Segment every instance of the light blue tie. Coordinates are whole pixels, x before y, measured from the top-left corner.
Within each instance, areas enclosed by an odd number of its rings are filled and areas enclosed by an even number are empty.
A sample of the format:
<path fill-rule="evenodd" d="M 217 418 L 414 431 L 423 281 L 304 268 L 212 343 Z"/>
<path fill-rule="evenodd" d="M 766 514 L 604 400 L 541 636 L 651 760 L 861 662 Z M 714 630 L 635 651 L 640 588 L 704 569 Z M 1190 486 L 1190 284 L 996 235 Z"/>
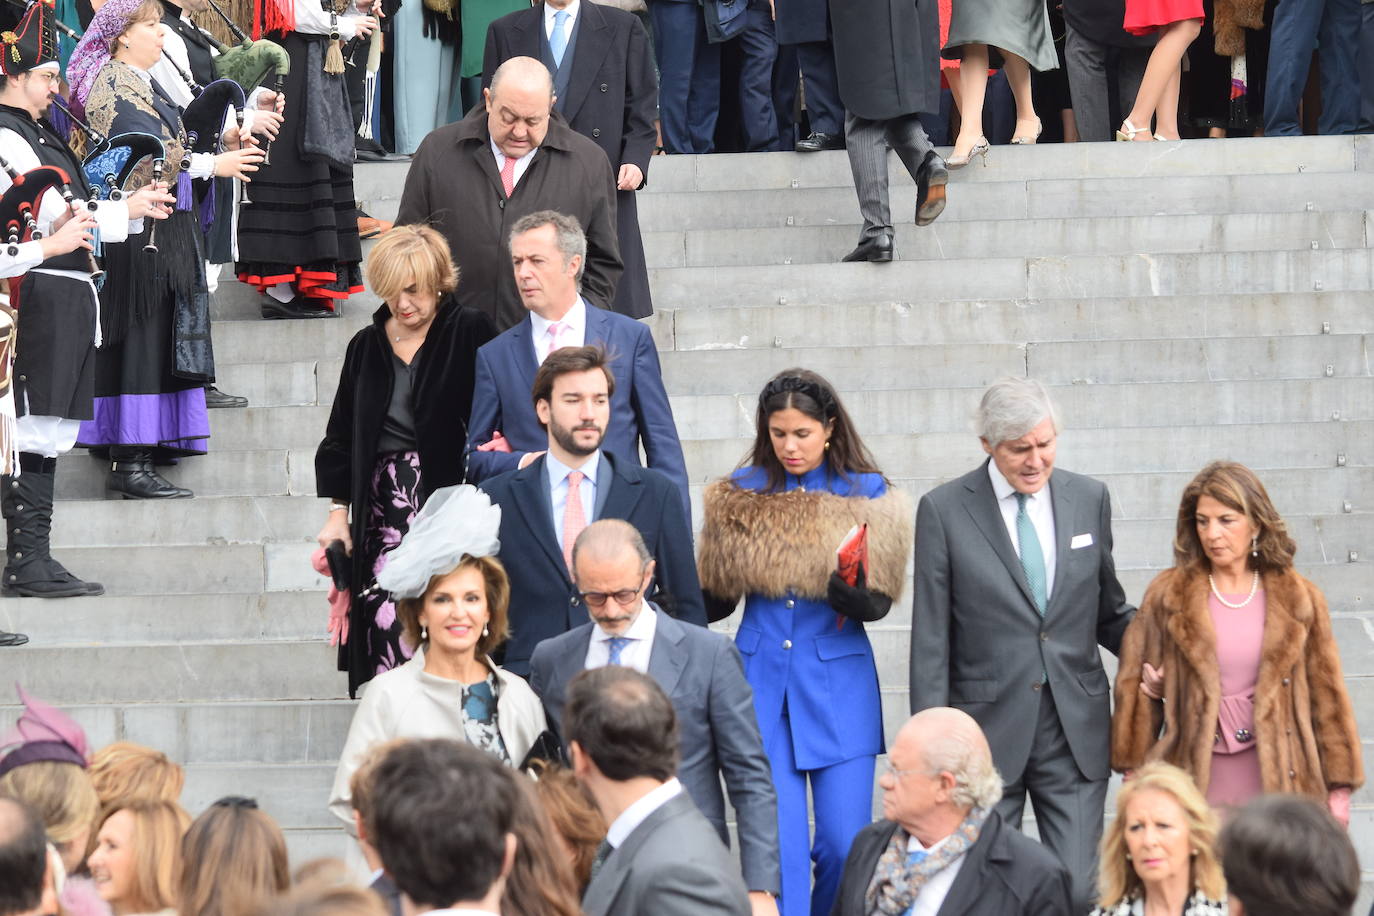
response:
<path fill-rule="evenodd" d="M 1047 588 L 1045 564 L 1042 547 L 1034 526 L 1026 510 L 1027 494 L 1018 492 L 1016 496 L 1018 503 L 1016 522 L 1020 562 L 1039 614 L 1044 617 L 1047 607 Z"/>
<path fill-rule="evenodd" d="M 552 33 L 549 40 L 551 52 L 556 66 L 560 66 L 566 49 L 568 40 L 566 28 L 568 14 L 566 10 L 557 10 L 554 15 L 554 21 Z"/>
<path fill-rule="evenodd" d="M 633 640 L 627 637 L 616 636 L 614 637 L 608 637 L 606 641 L 608 646 L 608 665 L 622 665 L 621 656 L 623 651 Z"/>
<path fill-rule="evenodd" d="M 930 853 L 924 850 L 909 850 L 907 857 L 907 864 L 909 868 L 919 865 L 929 857 Z M 914 912 L 914 905 L 901 916 L 911 916 Z"/>

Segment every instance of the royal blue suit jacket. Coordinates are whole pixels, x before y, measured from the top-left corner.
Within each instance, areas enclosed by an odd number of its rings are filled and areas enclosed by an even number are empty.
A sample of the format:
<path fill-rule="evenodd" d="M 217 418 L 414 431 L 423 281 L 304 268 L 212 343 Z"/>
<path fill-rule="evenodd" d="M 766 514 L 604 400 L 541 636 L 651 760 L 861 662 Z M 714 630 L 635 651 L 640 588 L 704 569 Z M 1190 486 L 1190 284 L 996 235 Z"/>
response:
<path fill-rule="evenodd" d="M 509 609 L 510 634 L 501 666 L 522 677 L 528 677 L 530 658 L 537 643 L 589 622 L 589 616 L 570 577 L 555 533 L 545 460 L 543 456 L 526 467 L 495 476 L 480 486 L 501 509 L 499 558 L 508 572 L 511 586 Z M 639 531 L 656 563 L 653 601 L 668 608 L 683 622 L 705 626 L 707 619 L 695 563 L 690 527 L 674 488 L 664 475 L 603 452 L 607 466 L 600 471 L 593 520 L 612 518 L 627 521 Z"/>
<path fill-rule="evenodd" d="M 624 460 L 639 464 L 641 441 L 648 466 L 664 474 L 677 489 L 685 517 L 690 519 L 688 481 L 682 449 L 663 381 L 658 354 L 649 328 L 632 318 L 587 305 L 586 345 L 602 344 L 609 353 L 616 384 L 611 401 L 611 415 L 601 448 Z M 478 349 L 469 437 L 468 480 L 476 483 L 516 468 L 523 454 L 547 449 L 547 433 L 539 422 L 530 396 L 538 364 L 529 317 Z M 501 431 L 513 452 L 477 452 L 476 446 L 490 441 L 495 431 Z"/>

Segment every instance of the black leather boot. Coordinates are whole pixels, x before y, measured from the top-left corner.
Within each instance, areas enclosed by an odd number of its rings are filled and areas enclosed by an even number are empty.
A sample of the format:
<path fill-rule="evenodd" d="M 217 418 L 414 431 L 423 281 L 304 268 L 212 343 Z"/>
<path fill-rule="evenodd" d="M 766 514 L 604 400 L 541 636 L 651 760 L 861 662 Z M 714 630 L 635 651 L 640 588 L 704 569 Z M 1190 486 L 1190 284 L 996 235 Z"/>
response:
<path fill-rule="evenodd" d="M 112 468 L 107 478 L 107 490 L 119 494 L 125 499 L 155 499 L 188 498 L 194 495 L 191 490 L 175 486 L 155 471 L 150 452 L 146 450 L 124 450 L 112 451 Z"/>
<path fill-rule="evenodd" d="M 7 528 L 7 561 L 0 584 L 0 593 L 7 597 L 63 598 L 89 595 L 88 585 L 72 576 L 51 558 L 49 548 L 51 523 L 53 478 L 48 459 L 22 452 L 20 475 L 0 477 L 0 487 L 3 491 L 0 501 Z"/>

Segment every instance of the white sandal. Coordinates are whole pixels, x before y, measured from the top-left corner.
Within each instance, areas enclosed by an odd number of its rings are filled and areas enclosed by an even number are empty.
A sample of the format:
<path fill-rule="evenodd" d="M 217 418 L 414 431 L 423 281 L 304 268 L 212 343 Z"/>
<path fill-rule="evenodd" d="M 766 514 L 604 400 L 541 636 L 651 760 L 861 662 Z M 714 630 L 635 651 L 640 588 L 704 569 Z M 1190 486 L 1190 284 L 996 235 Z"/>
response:
<path fill-rule="evenodd" d="M 1137 134 L 1144 133 L 1148 133 L 1148 128 L 1137 128 L 1127 119 L 1123 121 L 1121 128 L 1116 131 L 1116 141 L 1122 141 L 1129 142 L 1134 140 Z"/>

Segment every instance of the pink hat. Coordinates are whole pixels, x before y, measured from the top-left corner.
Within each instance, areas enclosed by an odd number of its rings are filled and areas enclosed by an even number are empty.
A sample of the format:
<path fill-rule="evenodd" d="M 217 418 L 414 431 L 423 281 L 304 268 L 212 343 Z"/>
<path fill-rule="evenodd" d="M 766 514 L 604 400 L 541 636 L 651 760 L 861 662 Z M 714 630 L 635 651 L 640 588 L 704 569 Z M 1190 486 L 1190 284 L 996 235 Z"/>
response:
<path fill-rule="evenodd" d="M 25 764 L 41 761 L 67 762 L 86 767 L 88 750 L 86 737 L 83 728 L 63 712 L 28 695 L 20 685 L 16 684 L 19 697 L 25 708 L 16 725 L 0 738 L 0 750 L 10 749 L 0 760 L 0 775 Z"/>

